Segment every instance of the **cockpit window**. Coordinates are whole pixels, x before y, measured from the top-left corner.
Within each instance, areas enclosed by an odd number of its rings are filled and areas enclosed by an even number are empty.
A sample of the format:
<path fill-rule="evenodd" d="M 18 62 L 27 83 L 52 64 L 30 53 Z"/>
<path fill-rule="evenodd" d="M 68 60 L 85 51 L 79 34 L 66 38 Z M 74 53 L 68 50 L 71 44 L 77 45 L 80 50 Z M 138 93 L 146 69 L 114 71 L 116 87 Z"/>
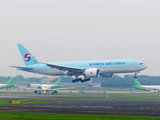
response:
<path fill-rule="evenodd" d="M 144 63 L 140 63 L 140 65 L 144 65 Z"/>

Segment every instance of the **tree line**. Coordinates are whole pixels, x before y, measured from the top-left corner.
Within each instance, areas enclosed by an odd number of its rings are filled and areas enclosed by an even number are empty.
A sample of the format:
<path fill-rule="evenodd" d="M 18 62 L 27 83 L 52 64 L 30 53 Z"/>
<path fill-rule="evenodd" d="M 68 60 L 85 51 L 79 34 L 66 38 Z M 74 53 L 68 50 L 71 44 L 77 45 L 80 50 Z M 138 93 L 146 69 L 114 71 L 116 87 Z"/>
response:
<path fill-rule="evenodd" d="M 101 83 L 101 86 L 104 87 L 126 87 L 128 88 L 134 86 L 133 75 L 125 75 L 124 77 L 120 77 L 117 75 L 112 76 L 114 77 L 108 78 L 101 78 L 103 77 L 93 78 L 92 81 L 94 83 Z M 138 81 L 143 85 L 160 85 L 160 76 L 151 76 L 143 75 L 139 75 L 138 77 Z M 25 78 L 21 75 L 17 75 L 19 76 L 14 77 L 14 83 L 41 83 L 41 80 L 46 78 L 48 77 L 40 77 L 42 78 L 31 77 Z M 0 84 L 7 83 L 8 81 L 11 77 L 11 76 L 6 77 L 4 76 L 0 76 Z M 61 77 L 61 81 L 67 83 L 71 83 L 72 79 L 71 77 Z M 57 77 L 56 79 L 50 82 L 51 83 L 55 83 L 58 79 Z"/>

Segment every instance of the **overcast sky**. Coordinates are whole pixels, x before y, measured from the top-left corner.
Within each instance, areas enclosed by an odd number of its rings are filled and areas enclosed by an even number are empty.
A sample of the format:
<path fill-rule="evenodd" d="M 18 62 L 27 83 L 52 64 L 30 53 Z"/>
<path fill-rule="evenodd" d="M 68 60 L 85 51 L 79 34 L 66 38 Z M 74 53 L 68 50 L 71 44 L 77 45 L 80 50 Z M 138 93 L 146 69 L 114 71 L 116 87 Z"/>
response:
<path fill-rule="evenodd" d="M 160 4 L 160 0 L 0 0 L 0 53 L 1 59 L 0 72 L 0 76 L 16 76 L 16 69 L 7 66 L 16 65 L 23 66 L 24 64 L 16 44 L 20 43 L 24 45 L 38 60 L 48 62 L 76 61 L 93 60 L 123 59 L 133 59 L 142 61 L 149 67 L 145 70 L 140 72 L 139 75 L 145 75 L 160 76 Z M 33 73 L 19 72 L 17 73 L 26 77 L 34 77 Z"/>

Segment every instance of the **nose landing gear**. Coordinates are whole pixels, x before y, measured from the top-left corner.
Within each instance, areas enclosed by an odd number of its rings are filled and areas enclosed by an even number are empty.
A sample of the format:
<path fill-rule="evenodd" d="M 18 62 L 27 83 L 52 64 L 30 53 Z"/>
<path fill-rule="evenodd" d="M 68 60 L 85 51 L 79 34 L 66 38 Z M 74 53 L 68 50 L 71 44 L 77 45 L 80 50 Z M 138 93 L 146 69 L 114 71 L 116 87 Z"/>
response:
<path fill-rule="evenodd" d="M 136 72 L 133 78 L 136 79 L 137 79 L 137 74 Z"/>

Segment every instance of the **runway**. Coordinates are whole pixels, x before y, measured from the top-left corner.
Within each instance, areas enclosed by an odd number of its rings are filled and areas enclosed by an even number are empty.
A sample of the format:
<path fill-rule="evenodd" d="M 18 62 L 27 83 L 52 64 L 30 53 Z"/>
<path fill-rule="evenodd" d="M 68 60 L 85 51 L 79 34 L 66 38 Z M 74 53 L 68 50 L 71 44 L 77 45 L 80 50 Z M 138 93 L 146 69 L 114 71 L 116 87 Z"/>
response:
<path fill-rule="evenodd" d="M 109 115 L 122 115 L 143 116 L 160 116 L 160 98 L 154 98 L 158 101 L 145 101 L 146 99 L 150 100 L 154 99 L 152 98 L 136 98 L 141 100 L 140 101 L 136 101 L 135 102 L 133 98 L 125 98 L 129 96 L 124 94 L 122 97 L 124 97 L 125 101 L 121 100 L 120 98 L 112 98 L 115 97 L 113 96 L 118 97 L 117 95 L 112 96 L 114 97 L 109 98 L 103 97 L 99 95 L 49 95 L 45 95 L 25 94 L 0 94 L 0 97 L 2 97 L 1 101 L 20 100 L 35 101 L 48 102 L 50 103 L 44 104 L 39 104 L 19 105 L 0 105 L 0 112 L 32 112 L 51 113 L 72 114 L 88 114 Z M 135 97 L 134 93 L 133 95 L 131 94 L 132 97 Z M 130 101 L 127 101 L 125 100 L 129 100 Z M 30 99 L 25 99 L 28 98 Z"/>

